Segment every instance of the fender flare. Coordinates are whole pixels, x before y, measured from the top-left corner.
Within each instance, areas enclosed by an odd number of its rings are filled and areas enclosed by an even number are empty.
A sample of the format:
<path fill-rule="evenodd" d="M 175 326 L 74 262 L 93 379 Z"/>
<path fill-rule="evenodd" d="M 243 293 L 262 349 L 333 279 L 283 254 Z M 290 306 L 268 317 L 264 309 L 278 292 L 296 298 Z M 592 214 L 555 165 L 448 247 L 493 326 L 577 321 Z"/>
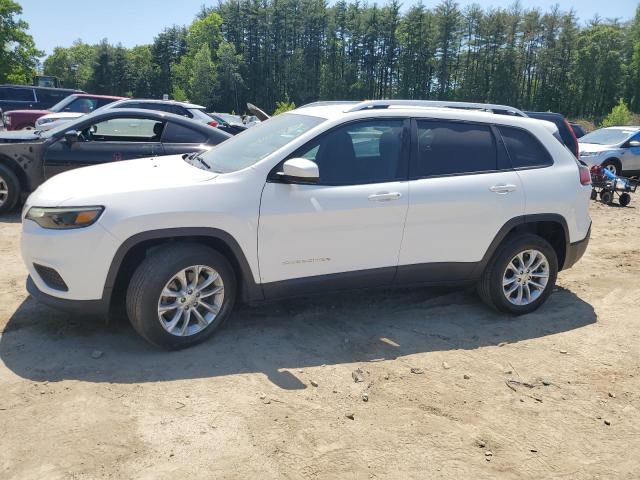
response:
<path fill-rule="evenodd" d="M 130 237 L 121 244 L 112 259 L 105 282 L 102 299 L 105 303 L 110 304 L 112 295 L 120 269 L 125 258 L 132 249 L 144 242 L 151 240 L 171 240 L 192 237 L 205 237 L 223 242 L 233 254 L 241 274 L 241 290 L 243 299 L 249 302 L 258 302 L 264 299 L 261 285 L 255 283 L 252 270 L 240 246 L 233 236 L 223 230 L 206 227 L 187 227 L 185 228 L 175 228 L 152 230 L 139 233 Z"/>

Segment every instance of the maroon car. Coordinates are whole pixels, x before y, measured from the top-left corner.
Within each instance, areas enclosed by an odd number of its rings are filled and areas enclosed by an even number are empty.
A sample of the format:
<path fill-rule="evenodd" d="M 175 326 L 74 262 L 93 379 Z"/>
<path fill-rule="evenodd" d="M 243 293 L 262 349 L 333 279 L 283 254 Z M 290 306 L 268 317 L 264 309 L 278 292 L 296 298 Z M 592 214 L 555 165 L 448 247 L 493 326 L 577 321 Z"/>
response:
<path fill-rule="evenodd" d="M 4 123 L 7 130 L 19 130 L 33 128 L 37 119 L 47 114 L 64 112 L 88 114 L 101 107 L 115 101 L 123 99 L 123 97 L 86 94 L 73 94 L 63 99 L 48 110 L 12 110 L 4 113 Z"/>

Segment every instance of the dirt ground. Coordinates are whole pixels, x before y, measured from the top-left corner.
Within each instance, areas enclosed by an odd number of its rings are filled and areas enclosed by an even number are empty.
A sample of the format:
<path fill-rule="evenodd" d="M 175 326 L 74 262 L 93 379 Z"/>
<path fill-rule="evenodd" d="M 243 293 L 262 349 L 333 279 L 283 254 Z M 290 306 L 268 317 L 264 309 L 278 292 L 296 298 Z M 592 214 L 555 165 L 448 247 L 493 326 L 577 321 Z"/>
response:
<path fill-rule="evenodd" d="M 106 326 L 93 319 L 59 313 L 36 303 L 24 292 L 25 272 L 19 253 L 19 218 L 0 216 L 0 479 L 189 478 L 228 479 L 403 479 L 410 478 L 599 479 L 640 478 L 640 195 L 626 209 L 592 204 L 594 224 L 591 243 L 584 259 L 571 270 L 560 274 L 558 290 L 539 312 L 516 319 L 490 312 L 471 291 L 444 289 L 389 290 L 302 299 L 257 307 L 241 307 L 219 334 L 201 346 L 170 354 L 150 347 L 124 322 Z"/>

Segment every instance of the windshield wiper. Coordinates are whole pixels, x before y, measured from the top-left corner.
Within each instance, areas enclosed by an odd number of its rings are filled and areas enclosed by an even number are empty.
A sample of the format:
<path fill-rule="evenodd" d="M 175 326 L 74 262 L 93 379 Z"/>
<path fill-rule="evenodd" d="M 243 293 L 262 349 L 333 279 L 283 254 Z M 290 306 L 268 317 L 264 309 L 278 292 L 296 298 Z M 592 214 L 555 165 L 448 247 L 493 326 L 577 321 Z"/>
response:
<path fill-rule="evenodd" d="M 211 170 L 211 166 L 200 156 L 203 152 L 194 152 L 190 154 L 185 154 L 184 159 L 186 155 L 187 160 L 196 160 L 205 167 L 209 170 Z"/>

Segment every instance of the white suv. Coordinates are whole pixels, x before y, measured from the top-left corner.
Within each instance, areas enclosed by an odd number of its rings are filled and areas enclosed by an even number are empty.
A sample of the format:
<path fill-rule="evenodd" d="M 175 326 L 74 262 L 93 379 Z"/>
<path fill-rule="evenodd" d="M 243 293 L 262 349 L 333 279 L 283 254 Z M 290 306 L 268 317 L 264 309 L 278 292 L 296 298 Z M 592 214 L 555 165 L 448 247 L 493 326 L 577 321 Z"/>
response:
<path fill-rule="evenodd" d="M 558 140 L 555 125 L 512 115 L 457 108 L 432 108 L 428 102 L 379 101 L 358 103 L 316 103 L 277 116 L 201 154 L 135 160 L 79 169 L 53 177 L 30 196 L 24 210 L 22 254 L 30 275 L 26 286 L 33 296 L 53 306 L 106 314 L 123 305 L 134 328 L 149 342 L 169 349 L 192 345 L 210 336 L 231 313 L 235 300 L 254 302 L 332 290 L 410 284 L 477 284 L 480 297 L 493 308 L 513 314 L 525 314 L 538 308 L 551 295 L 558 271 L 573 265 L 586 249 L 591 228 L 588 205 L 591 190 L 589 173 Z"/>

